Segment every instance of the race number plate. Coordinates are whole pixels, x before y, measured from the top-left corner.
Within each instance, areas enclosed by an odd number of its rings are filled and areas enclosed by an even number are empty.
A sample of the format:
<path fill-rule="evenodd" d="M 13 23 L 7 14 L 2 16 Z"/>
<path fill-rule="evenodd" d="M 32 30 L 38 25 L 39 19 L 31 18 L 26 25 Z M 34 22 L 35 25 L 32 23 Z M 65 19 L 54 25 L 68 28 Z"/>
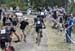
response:
<path fill-rule="evenodd" d="M 40 24 L 42 22 L 38 21 L 37 24 Z"/>
<path fill-rule="evenodd" d="M 4 28 L 2 31 L 1 29 L 1 34 L 5 34 L 6 32 L 6 30 Z"/>

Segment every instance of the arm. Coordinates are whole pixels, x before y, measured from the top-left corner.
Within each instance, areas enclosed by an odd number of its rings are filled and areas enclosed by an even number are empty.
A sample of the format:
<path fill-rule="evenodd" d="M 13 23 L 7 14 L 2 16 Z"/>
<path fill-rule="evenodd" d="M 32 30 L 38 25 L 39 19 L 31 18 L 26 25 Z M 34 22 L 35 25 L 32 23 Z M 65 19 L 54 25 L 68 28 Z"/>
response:
<path fill-rule="evenodd" d="M 67 29 L 71 28 L 73 25 L 73 20 L 71 20 L 71 25 L 68 26 Z"/>
<path fill-rule="evenodd" d="M 44 27 L 45 29 L 46 27 L 44 21 L 42 19 L 42 23 Z"/>
<path fill-rule="evenodd" d="M 16 36 L 18 40 L 19 41 L 20 41 L 20 37 L 19 36 L 16 32 L 12 26 L 12 29 L 11 30 L 14 35 L 16 35 Z"/>

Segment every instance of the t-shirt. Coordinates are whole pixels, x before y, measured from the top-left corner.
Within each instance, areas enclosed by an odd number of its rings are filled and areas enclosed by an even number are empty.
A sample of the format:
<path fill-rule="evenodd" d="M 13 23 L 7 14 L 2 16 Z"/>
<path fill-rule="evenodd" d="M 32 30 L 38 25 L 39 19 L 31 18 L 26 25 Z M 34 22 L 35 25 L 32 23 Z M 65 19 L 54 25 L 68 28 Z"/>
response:
<path fill-rule="evenodd" d="M 72 26 L 70 25 L 73 25 L 74 20 L 73 19 L 72 17 L 68 19 L 68 25 L 67 26 L 68 30 L 72 30 Z"/>
<path fill-rule="evenodd" d="M 23 13 L 17 12 L 18 13 L 14 13 L 19 17 L 22 17 L 23 15 Z"/>
<path fill-rule="evenodd" d="M 26 29 L 25 28 L 29 23 L 25 21 L 21 21 L 21 23 L 19 24 L 21 24 L 20 28 L 22 29 Z"/>
<path fill-rule="evenodd" d="M 68 26 L 72 25 L 74 21 L 73 18 L 69 18 L 68 21 Z"/>

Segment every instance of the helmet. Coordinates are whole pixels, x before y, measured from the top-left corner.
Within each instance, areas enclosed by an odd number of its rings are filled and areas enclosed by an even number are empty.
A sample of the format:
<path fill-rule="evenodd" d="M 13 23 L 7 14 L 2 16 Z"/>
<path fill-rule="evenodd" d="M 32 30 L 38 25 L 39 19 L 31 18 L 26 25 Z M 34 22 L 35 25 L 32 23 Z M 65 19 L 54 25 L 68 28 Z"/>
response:
<path fill-rule="evenodd" d="M 23 19 L 28 20 L 28 18 L 25 18 Z"/>

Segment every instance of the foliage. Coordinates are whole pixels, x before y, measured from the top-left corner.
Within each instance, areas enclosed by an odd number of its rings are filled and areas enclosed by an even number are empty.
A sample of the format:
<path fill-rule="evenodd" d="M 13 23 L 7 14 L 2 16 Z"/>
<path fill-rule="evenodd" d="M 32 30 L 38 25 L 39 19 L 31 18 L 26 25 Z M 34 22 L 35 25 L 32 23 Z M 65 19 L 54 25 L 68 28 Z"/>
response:
<path fill-rule="evenodd" d="M 42 7 L 55 6 L 53 5 L 64 6 L 67 4 L 68 0 L 29 0 L 30 6 L 31 4 L 31 7 L 35 8 Z M 28 1 L 28 0 L 0 0 L 1 2 L 1 4 L 7 4 L 8 6 L 13 5 L 15 5 L 12 3 L 16 3 L 14 4 L 20 6 L 24 6 L 24 3 L 26 3 L 27 5 Z M 26 5 L 25 4 L 25 6 L 26 6 Z"/>

